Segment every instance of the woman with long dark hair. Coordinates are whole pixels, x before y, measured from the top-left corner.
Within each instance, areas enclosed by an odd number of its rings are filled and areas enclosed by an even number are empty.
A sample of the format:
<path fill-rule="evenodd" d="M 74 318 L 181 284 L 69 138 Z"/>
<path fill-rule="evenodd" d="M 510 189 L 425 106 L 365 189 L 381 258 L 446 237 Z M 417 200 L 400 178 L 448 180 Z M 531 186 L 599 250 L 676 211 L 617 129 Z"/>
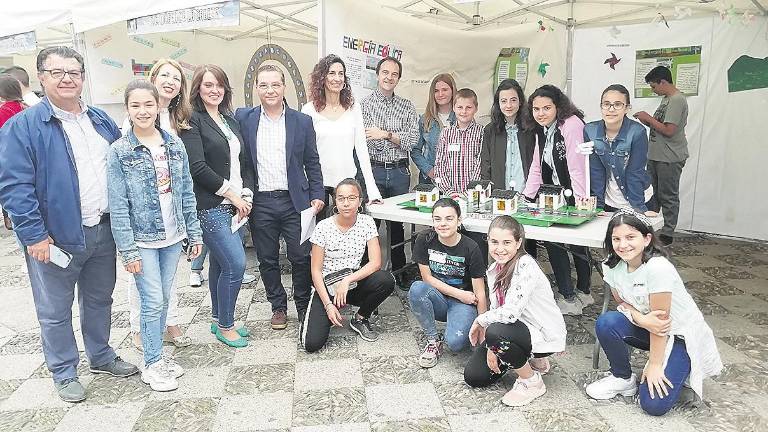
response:
<path fill-rule="evenodd" d="M 26 106 L 23 101 L 21 85 L 11 74 L 0 74 L 0 128 L 12 117 L 23 110 Z"/>
<path fill-rule="evenodd" d="M 181 136 L 187 149 L 197 202 L 198 216 L 203 230 L 203 240 L 210 253 L 209 286 L 212 303 L 212 319 L 211 330 L 222 343 L 235 348 L 247 346 L 248 331 L 244 327 L 236 328 L 234 321 L 235 305 L 245 269 L 246 259 L 241 235 L 231 230 L 233 219 L 240 222 L 250 214 L 255 179 L 252 159 L 247 156 L 239 125 L 232 115 L 232 88 L 225 72 L 218 66 L 210 64 L 197 66 L 192 81 L 190 98 L 194 109 L 190 122 L 191 129 L 182 131 Z"/>
<path fill-rule="evenodd" d="M 584 127 L 583 114 L 560 89 L 552 85 L 543 85 L 529 97 L 527 127 L 534 133 L 535 145 L 534 155 L 523 194 L 530 199 L 536 197 L 542 184 L 558 185 L 572 191 L 572 196 L 567 198 L 568 204 L 573 205 L 574 197 L 588 197 L 590 192 L 586 190 L 586 167 L 585 156 L 579 152 L 579 144 L 584 142 L 583 131 Z M 564 315 L 580 315 L 584 306 L 592 305 L 594 301 L 590 293 L 590 282 L 591 270 L 587 255 L 587 247 L 544 242 L 555 277 L 560 295 L 557 302 Z M 572 253 L 577 275 L 577 293 L 575 293 L 571 280 L 571 267 L 566 246 Z"/>
<path fill-rule="evenodd" d="M 325 207 L 330 210 L 329 199 L 336 185 L 345 178 L 356 178 L 358 164 L 369 202 L 382 199 L 373 177 L 366 140 L 362 114 L 359 107 L 355 102 L 343 60 L 335 54 L 329 54 L 316 64 L 311 74 L 310 93 L 311 101 L 304 105 L 302 112 L 312 117 L 325 190 Z M 327 210 L 317 215 L 318 220 L 324 219 L 329 214 Z"/>

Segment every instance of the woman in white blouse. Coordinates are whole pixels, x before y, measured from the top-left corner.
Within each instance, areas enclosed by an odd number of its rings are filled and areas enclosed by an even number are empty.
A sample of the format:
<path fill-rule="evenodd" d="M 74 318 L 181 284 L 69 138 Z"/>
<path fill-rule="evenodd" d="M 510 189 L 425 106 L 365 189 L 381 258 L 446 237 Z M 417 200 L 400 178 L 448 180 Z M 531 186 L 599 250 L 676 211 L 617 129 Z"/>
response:
<path fill-rule="evenodd" d="M 331 208 L 328 201 L 334 187 L 343 179 L 356 177 L 363 182 L 368 201 L 378 202 L 382 198 L 373 177 L 365 135 L 362 114 L 359 107 L 354 100 L 343 60 L 333 53 L 319 60 L 311 74 L 310 95 L 311 101 L 304 105 L 302 112 L 312 117 L 316 134 L 317 149 L 319 154 L 325 189 L 325 208 Z M 318 219 L 324 219 L 328 214 L 318 214 Z M 362 175 L 358 177 L 358 167 Z"/>

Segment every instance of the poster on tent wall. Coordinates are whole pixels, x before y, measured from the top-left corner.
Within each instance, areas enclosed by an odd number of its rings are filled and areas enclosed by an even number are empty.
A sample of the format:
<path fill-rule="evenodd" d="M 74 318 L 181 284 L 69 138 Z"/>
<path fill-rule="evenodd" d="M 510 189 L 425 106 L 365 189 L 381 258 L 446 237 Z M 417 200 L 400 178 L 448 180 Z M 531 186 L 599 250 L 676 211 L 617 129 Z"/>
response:
<path fill-rule="evenodd" d="M 123 22 L 85 32 L 84 37 L 86 53 L 86 62 L 87 78 L 90 84 L 91 98 L 93 104 L 122 104 L 125 86 L 132 80 L 138 78 L 148 78 L 150 69 L 159 58 L 171 58 L 179 62 L 185 75 L 190 78 L 195 66 L 192 55 L 194 35 L 187 33 L 176 33 L 172 32 L 154 35 L 126 35 L 125 25 Z"/>
<path fill-rule="evenodd" d="M 35 31 L 11 35 L 0 38 L 0 55 L 5 55 L 36 51 L 37 49 L 37 40 Z"/>
<path fill-rule="evenodd" d="M 528 60 L 530 48 L 502 48 L 496 61 L 494 77 L 494 84 L 493 89 L 495 90 L 502 81 L 509 78 L 515 79 L 524 90 L 525 88 L 528 76 Z"/>
<path fill-rule="evenodd" d="M 379 41 L 368 40 L 358 37 L 350 35 L 344 35 L 342 38 L 342 50 L 339 55 L 343 58 L 346 68 L 346 73 L 354 94 L 356 98 L 362 99 L 377 88 L 377 78 L 375 69 L 379 61 L 385 57 L 393 57 L 401 61 L 403 52 L 402 49 L 390 44 Z"/>
<path fill-rule="evenodd" d="M 132 19 L 127 21 L 128 35 L 136 35 L 212 27 L 235 26 L 239 25 L 239 19 L 240 11 L 239 0 L 230 0 L 201 6 L 160 13 Z"/>
<path fill-rule="evenodd" d="M 684 94 L 688 96 L 698 95 L 699 75 L 701 60 L 701 45 L 683 47 L 641 50 L 636 51 L 635 74 L 635 98 L 642 98 L 657 97 L 645 80 L 645 75 L 656 66 L 665 66 L 670 68 L 675 86 Z"/>

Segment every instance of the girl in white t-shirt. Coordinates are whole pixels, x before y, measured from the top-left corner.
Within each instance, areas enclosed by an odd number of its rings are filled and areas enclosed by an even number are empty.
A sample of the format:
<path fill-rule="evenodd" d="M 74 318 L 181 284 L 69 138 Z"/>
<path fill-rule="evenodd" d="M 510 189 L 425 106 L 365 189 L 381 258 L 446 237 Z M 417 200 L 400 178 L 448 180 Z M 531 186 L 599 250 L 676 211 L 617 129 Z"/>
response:
<path fill-rule="evenodd" d="M 381 269 L 381 253 L 376 226 L 372 217 L 363 213 L 363 191 L 361 186 L 354 178 L 346 178 L 337 185 L 333 193 L 334 203 L 331 216 L 318 223 L 310 239 L 312 244 L 311 259 L 311 272 L 313 287 L 308 310 L 301 325 L 301 341 L 306 351 L 313 352 L 322 348 L 328 338 L 331 326 L 343 327 L 343 320 L 339 310 L 348 304 L 359 306 L 349 324 L 351 329 L 367 342 L 376 341 L 379 337 L 369 320 L 372 313 L 394 290 L 394 279 L 391 273 Z M 361 267 L 361 260 L 367 250 L 368 262 Z"/>
<path fill-rule="evenodd" d="M 650 352 L 640 380 L 639 401 L 643 410 L 650 415 L 659 416 L 669 411 L 676 402 L 685 382 L 701 397 L 703 379 L 720 373 L 722 365 L 713 334 L 694 301 L 686 290 L 678 273 L 659 245 L 650 223 L 646 216 L 631 209 L 622 209 L 614 215 L 608 226 L 605 242 L 605 247 L 608 257 L 603 264 L 605 282 L 610 286 L 615 300 L 619 305 L 616 311 L 609 311 L 599 316 L 596 323 L 596 333 L 610 364 L 610 374 L 586 387 L 587 394 L 596 399 L 609 399 L 617 395 L 632 396 L 638 391 L 635 375 L 630 368 L 630 357 L 627 345 Z"/>
<path fill-rule="evenodd" d="M 470 343 L 477 348 L 463 370 L 465 382 L 472 387 L 486 387 L 500 380 L 508 370 L 514 369 L 518 377 L 511 390 L 504 395 L 502 402 L 509 406 L 523 406 L 544 394 L 546 390 L 542 376 L 550 370 L 548 355 L 565 350 L 566 338 L 566 329 L 564 320 L 557 305 L 549 282 L 534 258 L 527 254 L 524 247 L 525 237 L 523 226 L 510 216 L 499 216 L 491 223 L 488 235 L 490 252 L 495 262 L 486 270 L 490 292 L 490 309 L 476 318 L 469 332 Z"/>

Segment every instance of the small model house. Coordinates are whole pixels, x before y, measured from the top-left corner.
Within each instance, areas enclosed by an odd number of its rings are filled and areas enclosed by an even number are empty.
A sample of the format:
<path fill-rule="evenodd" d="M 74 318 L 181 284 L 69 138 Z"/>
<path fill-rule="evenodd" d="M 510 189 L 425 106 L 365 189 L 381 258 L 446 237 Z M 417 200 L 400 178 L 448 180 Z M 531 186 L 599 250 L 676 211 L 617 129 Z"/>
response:
<path fill-rule="evenodd" d="M 596 196 L 592 196 L 588 197 L 575 197 L 575 206 L 577 210 L 581 211 L 585 211 L 592 212 L 596 210 L 597 205 Z"/>
<path fill-rule="evenodd" d="M 493 182 L 486 180 L 480 181 L 471 181 L 467 186 L 467 198 L 470 211 L 476 211 L 484 207 L 485 204 L 490 198 Z"/>
<path fill-rule="evenodd" d="M 558 209 L 566 204 L 564 193 L 564 189 L 562 186 L 545 184 L 540 186 L 537 204 L 539 208 L 544 210 L 553 211 Z"/>
<path fill-rule="evenodd" d="M 425 184 L 419 184 L 414 187 L 413 191 L 417 193 L 415 204 L 420 207 L 432 207 L 439 198 L 439 190 L 437 186 L 433 184 Z"/>
<path fill-rule="evenodd" d="M 490 196 L 493 202 L 492 210 L 494 215 L 511 215 L 517 212 L 518 202 L 518 193 L 513 190 L 503 190 L 497 189 L 492 192 Z"/>

